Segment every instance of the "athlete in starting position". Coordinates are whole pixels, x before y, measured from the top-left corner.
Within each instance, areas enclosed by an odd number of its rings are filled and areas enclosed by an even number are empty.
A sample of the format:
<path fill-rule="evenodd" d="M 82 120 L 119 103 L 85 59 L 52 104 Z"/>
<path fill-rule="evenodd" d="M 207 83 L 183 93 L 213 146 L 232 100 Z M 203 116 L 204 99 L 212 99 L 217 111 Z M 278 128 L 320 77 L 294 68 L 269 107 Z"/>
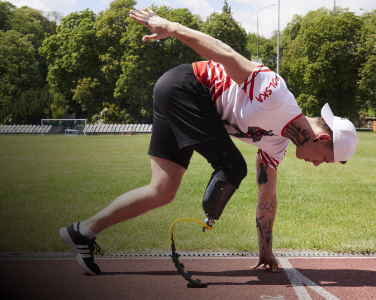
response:
<path fill-rule="evenodd" d="M 258 194 L 256 216 L 256 224 L 259 243 L 259 263 L 253 268 L 270 266 L 273 272 L 278 272 L 278 263 L 272 251 L 272 232 L 277 206 L 276 188 L 277 176 L 277 167 L 284 157 L 287 146 L 290 140 L 296 145 L 296 157 L 312 163 L 317 166 L 323 163 L 346 162 L 355 152 L 358 139 L 354 125 L 348 120 L 334 116 L 327 104 L 322 108 L 322 118 L 310 118 L 302 115 L 294 96 L 289 92 L 283 79 L 265 66 L 250 61 L 239 54 L 226 44 L 205 34 L 166 20 L 158 16 L 147 7 L 147 11 L 137 10 L 131 12 L 130 17 L 150 29 L 152 34 L 144 37 L 143 41 L 162 39 L 168 36 L 173 36 L 189 46 L 202 56 L 210 60 L 179 66 L 165 73 L 156 84 L 154 91 L 154 105 L 153 128 L 149 151 L 151 162 L 152 179 L 149 185 L 128 192 L 118 197 L 107 207 L 84 222 L 77 222 L 60 229 L 60 234 L 63 240 L 75 254 L 81 266 L 90 274 L 100 274 L 100 269 L 94 262 L 93 252 L 96 235 L 110 226 L 133 218 L 171 202 L 175 196 L 194 150 L 204 156 L 214 169 L 203 198 L 203 207 L 206 217 L 204 222 L 210 225 L 220 217 L 225 206 L 248 172 L 244 158 L 231 140 L 230 135 L 259 148 L 256 160 Z"/>

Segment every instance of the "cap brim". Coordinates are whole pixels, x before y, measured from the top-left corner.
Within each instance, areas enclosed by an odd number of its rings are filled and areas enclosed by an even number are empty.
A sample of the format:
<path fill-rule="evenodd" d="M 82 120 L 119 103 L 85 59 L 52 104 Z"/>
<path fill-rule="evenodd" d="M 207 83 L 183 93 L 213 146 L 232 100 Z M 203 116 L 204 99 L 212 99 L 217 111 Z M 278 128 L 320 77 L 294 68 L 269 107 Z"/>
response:
<path fill-rule="evenodd" d="M 323 117 L 325 121 L 332 131 L 334 130 L 334 119 L 335 117 L 328 103 L 326 103 L 322 108 L 321 112 L 321 116 Z"/>

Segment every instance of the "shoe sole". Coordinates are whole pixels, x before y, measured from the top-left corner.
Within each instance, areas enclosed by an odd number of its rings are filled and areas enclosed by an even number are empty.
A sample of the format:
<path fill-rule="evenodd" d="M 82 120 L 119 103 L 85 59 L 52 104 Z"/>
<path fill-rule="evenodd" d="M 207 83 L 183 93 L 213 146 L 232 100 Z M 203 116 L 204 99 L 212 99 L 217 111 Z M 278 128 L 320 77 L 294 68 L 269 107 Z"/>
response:
<path fill-rule="evenodd" d="M 70 237 L 70 236 L 66 228 L 64 227 L 63 227 L 59 229 L 59 234 L 64 243 L 68 246 L 75 256 L 79 264 L 85 271 L 91 275 L 99 275 L 92 271 L 87 267 L 76 246 Z"/>

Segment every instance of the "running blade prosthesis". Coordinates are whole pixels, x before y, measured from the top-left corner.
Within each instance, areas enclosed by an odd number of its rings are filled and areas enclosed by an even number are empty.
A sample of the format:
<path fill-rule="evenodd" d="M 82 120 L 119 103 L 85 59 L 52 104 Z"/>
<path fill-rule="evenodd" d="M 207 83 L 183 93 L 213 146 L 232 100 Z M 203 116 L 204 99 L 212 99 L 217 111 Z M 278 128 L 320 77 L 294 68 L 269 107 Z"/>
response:
<path fill-rule="evenodd" d="M 183 265 L 179 259 L 180 255 L 176 252 L 175 245 L 173 238 L 172 228 L 177 222 L 184 221 L 192 221 L 210 230 L 212 229 L 212 227 L 196 219 L 192 218 L 183 218 L 177 220 L 173 222 L 169 229 L 169 237 L 171 245 L 172 253 L 171 258 L 174 263 L 177 270 L 188 282 L 192 284 L 196 287 L 203 288 L 207 287 L 207 284 L 198 279 L 193 278 L 191 273 L 186 270 L 184 264 Z"/>

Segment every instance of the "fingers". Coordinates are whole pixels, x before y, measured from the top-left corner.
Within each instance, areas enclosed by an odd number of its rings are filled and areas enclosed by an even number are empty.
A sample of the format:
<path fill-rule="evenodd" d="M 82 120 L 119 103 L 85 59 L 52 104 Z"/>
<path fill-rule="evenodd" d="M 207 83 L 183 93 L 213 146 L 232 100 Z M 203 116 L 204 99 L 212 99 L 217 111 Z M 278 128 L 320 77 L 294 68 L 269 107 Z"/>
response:
<path fill-rule="evenodd" d="M 147 12 L 138 8 L 132 11 L 135 15 L 139 17 L 147 20 L 153 17 L 157 17 L 157 14 L 154 12 L 148 7 L 147 8 Z M 137 14 L 138 12 L 138 16 Z"/>
<path fill-rule="evenodd" d="M 130 17 L 137 22 L 143 25 L 148 25 L 148 20 L 139 15 L 134 12 L 136 11 L 132 11 Z"/>
<path fill-rule="evenodd" d="M 273 273 L 278 273 L 279 271 L 278 264 L 273 264 L 271 267 Z"/>
<path fill-rule="evenodd" d="M 260 262 L 255 266 L 251 268 L 253 269 L 257 269 L 260 265 L 262 269 L 265 269 L 267 266 L 267 264 Z"/>
<path fill-rule="evenodd" d="M 250 268 L 252 269 L 256 269 L 261 265 L 263 264 L 259 262 L 256 266 Z"/>
<path fill-rule="evenodd" d="M 152 15 L 156 17 L 157 17 L 157 14 L 150 9 L 149 7 L 146 7 L 147 11 Z"/>
<path fill-rule="evenodd" d="M 159 35 L 155 34 L 149 34 L 151 35 L 147 35 L 142 38 L 142 41 L 145 42 L 151 40 L 159 39 L 156 37 Z"/>
<path fill-rule="evenodd" d="M 137 8 L 138 9 L 132 10 L 130 12 L 130 17 L 134 20 L 143 25 L 148 26 L 150 18 L 154 16 L 154 15 L 151 14 Z"/>
<path fill-rule="evenodd" d="M 161 28 L 164 26 L 161 26 L 161 21 L 163 21 L 163 18 L 158 17 L 156 13 L 152 11 L 149 7 L 146 7 L 147 11 L 142 10 L 138 8 L 130 11 L 130 17 L 137 22 L 145 26 L 150 30 L 152 31 L 152 33 L 143 37 L 142 40 L 144 42 L 151 40 L 161 39 L 166 37 L 167 36 L 167 32 L 166 28 Z"/>
<path fill-rule="evenodd" d="M 250 268 L 252 269 L 256 269 L 261 266 L 262 269 L 266 269 L 268 265 L 270 267 L 273 273 L 278 273 L 279 271 L 278 264 L 269 264 L 260 262 L 255 266 Z"/>

